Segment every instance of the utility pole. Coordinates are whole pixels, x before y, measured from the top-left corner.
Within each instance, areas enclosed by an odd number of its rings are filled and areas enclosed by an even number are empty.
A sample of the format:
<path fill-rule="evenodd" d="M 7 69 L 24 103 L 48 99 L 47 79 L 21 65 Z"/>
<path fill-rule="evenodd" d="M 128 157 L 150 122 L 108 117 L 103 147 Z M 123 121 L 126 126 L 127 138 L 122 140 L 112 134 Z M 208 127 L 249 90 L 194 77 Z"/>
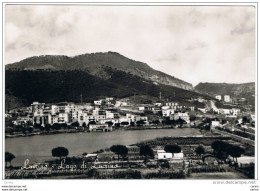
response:
<path fill-rule="evenodd" d="M 161 99 L 161 91 L 160 93 L 160 101 Z"/>
<path fill-rule="evenodd" d="M 81 106 L 82 104 L 82 94 L 80 94 L 81 100 Z"/>

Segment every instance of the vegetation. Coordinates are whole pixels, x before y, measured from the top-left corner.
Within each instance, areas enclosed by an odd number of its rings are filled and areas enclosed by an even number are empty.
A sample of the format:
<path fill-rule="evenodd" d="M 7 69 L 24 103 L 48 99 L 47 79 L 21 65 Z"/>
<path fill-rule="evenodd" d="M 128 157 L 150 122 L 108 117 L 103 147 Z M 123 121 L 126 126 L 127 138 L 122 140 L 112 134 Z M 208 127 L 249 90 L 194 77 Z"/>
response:
<path fill-rule="evenodd" d="M 223 160 L 227 159 L 228 155 L 232 156 L 233 158 L 233 159 L 239 157 L 244 153 L 245 153 L 245 150 L 242 148 L 238 146 L 233 145 L 226 142 L 220 141 L 216 141 L 212 143 L 212 147 L 214 150 L 215 155 L 219 160 Z"/>
<path fill-rule="evenodd" d="M 114 145 L 110 147 L 110 150 L 116 154 L 118 155 L 118 162 L 119 160 L 119 156 L 124 157 L 122 158 L 126 157 L 126 156 L 128 153 L 128 148 L 126 146 L 122 145 Z"/>
<path fill-rule="evenodd" d="M 11 96 L 18 98 L 17 100 L 22 100 L 22 104 L 27 105 L 35 101 L 51 103 L 69 101 L 79 103 L 80 99 L 79 95 L 82 94 L 82 102 L 91 102 L 95 99 L 97 99 L 101 96 L 109 96 L 117 98 L 129 97 L 135 94 L 144 95 L 148 95 L 152 97 L 158 97 L 160 92 L 168 99 L 173 99 L 177 101 L 182 101 L 194 97 L 201 96 L 201 94 L 195 92 L 165 85 L 156 86 L 152 81 L 146 80 L 140 77 L 113 69 L 107 68 L 105 70 L 109 77 L 110 78 L 105 80 L 95 76 L 93 76 L 86 72 L 77 70 L 67 71 L 14 71 L 6 70 L 5 75 L 7 98 Z M 7 107 L 12 108 L 11 104 Z"/>
<path fill-rule="evenodd" d="M 53 148 L 52 151 L 52 156 L 55 157 L 59 157 L 61 161 L 62 156 L 63 157 L 64 157 L 68 156 L 69 152 L 67 148 L 63 147 L 55 147 L 57 148 Z"/>
<path fill-rule="evenodd" d="M 201 155 L 205 153 L 205 150 L 203 146 L 198 146 L 195 151 L 197 154 L 201 156 Z"/>
<path fill-rule="evenodd" d="M 172 144 L 174 145 L 165 145 L 164 149 L 166 152 L 175 153 L 180 153 L 181 151 L 181 147 L 176 144 Z"/>
<path fill-rule="evenodd" d="M 9 152 L 5 152 L 5 159 L 6 167 L 8 162 L 10 163 L 10 166 L 12 166 L 11 161 L 15 158 L 15 154 L 14 156 L 13 154 Z"/>
<path fill-rule="evenodd" d="M 150 146 L 148 145 L 144 145 L 140 146 L 140 152 L 138 153 L 142 156 L 145 156 L 144 162 L 146 165 L 147 161 L 147 158 L 148 156 L 152 158 L 154 158 L 154 153 Z"/>
<path fill-rule="evenodd" d="M 195 89 L 202 93 L 213 95 L 218 95 L 216 94 L 223 95 L 229 95 L 235 97 L 242 98 L 242 97 L 247 99 L 248 103 L 253 106 L 255 105 L 255 97 L 253 96 L 255 91 L 255 83 L 253 82 L 250 83 L 238 84 L 217 83 L 199 83 L 196 87 L 195 85 Z M 217 107 L 219 106 L 217 105 L 216 105 Z M 216 102 L 219 103 L 221 102 Z"/>

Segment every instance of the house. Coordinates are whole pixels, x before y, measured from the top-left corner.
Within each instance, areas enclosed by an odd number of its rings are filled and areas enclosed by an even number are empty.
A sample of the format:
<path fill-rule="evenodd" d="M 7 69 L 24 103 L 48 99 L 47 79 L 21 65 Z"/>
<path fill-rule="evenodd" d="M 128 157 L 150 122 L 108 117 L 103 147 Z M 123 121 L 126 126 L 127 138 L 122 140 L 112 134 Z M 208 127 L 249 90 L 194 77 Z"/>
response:
<path fill-rule="evenodd" d="M 175 113 L 174 116 L 174 120 L 178 120 L 180 118 L 187 122 L 188 123 L 190 123 L 190 121 L 188 113 L 184 112 L 186 113 L 182 113 L 178 112 L 180 113 Z"/>
<path fill-rule="evenodd" d="M 229 109 L 222 109 L 221 108 L 220 113 L 226 115 L 230 115 L 231 114 L 231 110 Z"/>
<path fill-rule="evenodd" d="M 234 108 L 232 108 L 232 114 L 236 116 L 239 114 L 240 114 L 240 109 Z"/>
<path fill-rule="evenodd" d="M 161 159 L 171 159 L 173 155 L 171 154 L 173 153 L 168 153 L 163 150 L 157 150 L 158 159 L 160 160 Z"/>
<path fill-rule="evenodd" d="M 231 98 L 230 95 L 224 95 L 224 102 L 230 103 L 231 102 Z"/>
<path fill-rule="evenodd" d="M 102 104 L 102 100 L 95 100 L 94 103 L 94 105 L 100 106 Z"/>
<path fill-rule="evenodd" d="M 100 131 L 105 132 L 112 131 L 112 127 L 109 127 L 108 124 L 89 124 L 89 131 Z"/>
<path fill-rule="evenodd" d="M 33 102 L 33 104 L 31 104 L 32 112 L 33 117 L 40 116 L 42 116 L 44 112 L 45 104 L 46 103 Z"/>
<path fill-rule="evenodd" d="M 184 155 L 183 152 L 179 152 L 181 153 L 174 153 L 173 155 L 173 159 L 178 160 L 179 160 L 183 159 Z"/>
<path fill-rule="evenodd" d="M 182 151 L 179 153 L 169 153 L 164 150 L 157 150 L 158 159 L 160 160 L 161 159 L 171 159 L 178 160 L 183 159 L 184 155 Z"/>
<path fill-rule="evenodd" d="M 141 111 L 144 111 L 145 109 L 145 107 L 143 106 L 138 108 L 140 112 Z"/>
<path fill-rule="evenodd" d="M 208 110 L 205 108 L 199 108 L 197 109 L 203 113 L 206 113 Z"/>
<path fill-rule="evenodd" d="M 211 128 L 213 128 L 219 126 L 220 126 L 220 122 L 218 121 L 211 121 Z"/>
<path fill-rule="evenodd" d="M 215 98 L 220 101 L 221 101 L 221 95 L 216 95 Z"/>
<path fill-rule="evenodd" d="M 165 117 L 169 117 L 169 116 L 174 114 L 175 110 L 173 109 L 163 109 L 162 111 L 162 115 Z"/>
<path fill-rule="evenodd" d="M 162 105 L 162 103 L 154 103 L 154 106 L 161 107 Z"/>

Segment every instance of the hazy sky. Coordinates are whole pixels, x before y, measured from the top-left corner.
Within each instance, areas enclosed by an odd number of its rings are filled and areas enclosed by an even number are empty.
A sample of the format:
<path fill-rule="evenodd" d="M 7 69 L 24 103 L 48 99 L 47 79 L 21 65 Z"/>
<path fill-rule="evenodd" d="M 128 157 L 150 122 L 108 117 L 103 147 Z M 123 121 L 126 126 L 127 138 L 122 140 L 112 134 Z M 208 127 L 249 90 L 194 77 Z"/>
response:
<path fill-rule="evenodd" d="M 5 11 L 5 58 L 6 64 L 16 62 L 31 56 L 42 55 L 66 55 L 71 56 L 88 53 L 114 51 L 134 60 L 145 62 L 153 68 L 174 76 L 195 85 L 200 82 L 215 82 L 238 83 L 255 81 L 255 8 L 251 6 L 130 6 L 91 6 L 31 5 L 7 5 Z"/>

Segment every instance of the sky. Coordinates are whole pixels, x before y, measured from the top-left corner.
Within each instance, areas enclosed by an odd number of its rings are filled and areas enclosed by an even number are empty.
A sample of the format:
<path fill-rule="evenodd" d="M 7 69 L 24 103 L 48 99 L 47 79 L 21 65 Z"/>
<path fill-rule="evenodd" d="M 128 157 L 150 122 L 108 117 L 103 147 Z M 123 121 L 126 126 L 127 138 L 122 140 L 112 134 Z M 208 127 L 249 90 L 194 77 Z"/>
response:
<path fill-rule="evenodd" d="M 5 64 L 16 62 L 32 56 L 47 55 L 62 55 L 73 56 L 81 54 L 112 51 L 117 52 L 131 59 L 146 63 L 153 68 L 195 85 L 200 82 L 231 83 L 243 83 L 255 81 L 256 68 L 255 49 L 255 7 L 251 6 L 125 6 L 47 5 L 6 5 L 5 10 Z"/>

